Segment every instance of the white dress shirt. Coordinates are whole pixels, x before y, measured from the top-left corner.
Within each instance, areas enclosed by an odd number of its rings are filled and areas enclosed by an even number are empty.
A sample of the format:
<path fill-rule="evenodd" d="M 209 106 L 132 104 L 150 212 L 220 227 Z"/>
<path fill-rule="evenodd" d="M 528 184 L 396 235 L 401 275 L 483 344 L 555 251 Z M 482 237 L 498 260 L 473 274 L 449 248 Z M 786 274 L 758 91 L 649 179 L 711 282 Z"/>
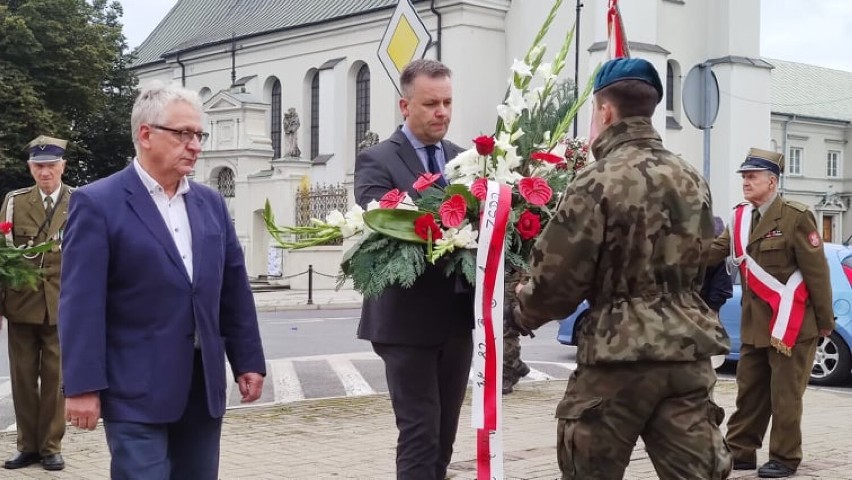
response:
<path fill-rule="evenodd" d="M 182 178 L 179 184 L 175 195 L 170 199 L 161 185 L 145 171 L 135 157 L 133 163 L 135 170 L 154 201 L 163 220 L 174 241 L 190 279 L 193 279 L 192 252 L 192 239 L 191 230 L 183 195 L 189 191 L 190 185 L 186 177 Z"/>
<path fill-rule="evenodd" d="M 48 196 L 51 197 L 53 206 L 55 207 L 57 205 L 62 187 L 61 182 L 58 188 L 53 192 L 49 195 L 45 194 L 44 192 L 39 189 L 39 192 L 41 197 L 42 203 L 46 208 L 47 204 L 45 203 Z"/>

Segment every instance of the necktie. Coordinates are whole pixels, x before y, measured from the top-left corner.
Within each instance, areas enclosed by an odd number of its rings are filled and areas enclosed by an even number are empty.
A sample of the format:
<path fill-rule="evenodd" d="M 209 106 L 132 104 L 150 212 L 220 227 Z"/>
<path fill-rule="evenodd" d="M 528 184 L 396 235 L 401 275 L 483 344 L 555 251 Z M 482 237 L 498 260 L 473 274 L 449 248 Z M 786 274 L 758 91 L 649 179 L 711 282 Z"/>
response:
<path fill-rule="evenodd" d="M 53 200 L 51 196 L 47 196 L 46 198 L 45 196 L 45 206 L 46 218 L 50 221 L 53 211 Z"/>
<path fill-rule="evenodd" d="M 430 173 L 442 175 L 437 181 L 436 183 L 442 187 L 445 187 L 447 184 L 443 176 L 443 172 L 441 170 L 438 164 L 436 157 L 435 152 L 437 148 L 435 145 L 427 145 L 423 148 L 425 148 L 427 155 L 428 166 Z"/>
<path fill-rule="evenodd" d="M 756 226 L 759 222 L 761 217 L 759 209 L 755 208 L 754 207 L 752 214 L 752 218 L 751 231 L 755 230 Z"/>

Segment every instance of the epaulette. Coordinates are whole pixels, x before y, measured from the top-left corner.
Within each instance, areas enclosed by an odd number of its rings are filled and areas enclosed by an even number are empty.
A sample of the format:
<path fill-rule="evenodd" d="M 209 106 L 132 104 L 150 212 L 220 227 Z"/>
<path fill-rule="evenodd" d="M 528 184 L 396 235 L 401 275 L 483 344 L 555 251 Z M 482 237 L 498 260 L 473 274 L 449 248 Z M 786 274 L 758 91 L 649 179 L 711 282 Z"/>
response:
<path fill-rule="evenodd" d="M 801 212 L 804 212 L 809 210 L 809 208 L 804 204 L 796 201 L 784 199 L 784 203 L 788 206 L 792 208 Z"/>
<path fill-rule="evenodd" d="M 35 186 L 29 186 L 31 187 L 26 187 L 8 192 L 6 196 L 7 199 L 12 197 L 31 192 L 34 187 L 35 189 Z"/>

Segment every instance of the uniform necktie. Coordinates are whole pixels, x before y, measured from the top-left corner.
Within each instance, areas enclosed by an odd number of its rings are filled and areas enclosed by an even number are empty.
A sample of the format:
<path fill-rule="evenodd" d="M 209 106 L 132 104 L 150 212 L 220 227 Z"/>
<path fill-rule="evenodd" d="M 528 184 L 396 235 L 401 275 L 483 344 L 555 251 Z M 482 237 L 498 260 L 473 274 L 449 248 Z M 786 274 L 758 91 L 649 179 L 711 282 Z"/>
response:
<path fill-rule="evenodd" d="M 443 173 L 440 168 L 438 164 L 435 152 L 437 148 L 435 145 L 427 145 L 423 148 L 425 148 L 427 156 L 427 160 L 428 166 L 430 173 L 442 175 L 441 176 L 436 183 L 442 187 L 445 187 L 447 184 L 443 176 Z"/>
<path fill-rule="evenodd" d="M 756 227 L 760 220 L 761 216 L 759 209 L 755 208 L 754 207 L 752 214 L 752 220 L 751 231 L 754 231 Z"/>
<path fill-rule="evenodd" d="M 53 200 L 51 196 L 47 196 L 44 201 L 45 203 L 45 207 L 46 217 L 48 221 L 51 219 L 53 212 L 54 205 L 53 204 Z"/>

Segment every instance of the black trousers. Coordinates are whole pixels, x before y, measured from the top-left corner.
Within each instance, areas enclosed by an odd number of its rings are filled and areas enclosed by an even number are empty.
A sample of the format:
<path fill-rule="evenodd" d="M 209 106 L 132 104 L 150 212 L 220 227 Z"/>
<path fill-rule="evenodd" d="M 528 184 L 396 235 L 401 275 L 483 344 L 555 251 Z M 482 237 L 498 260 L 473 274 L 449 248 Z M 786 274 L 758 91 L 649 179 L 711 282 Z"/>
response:
<path fill-rule="evenodd" d="M 401 480 L 444 480 L 451 459 L 461 408 L 467 387 L 472 357 L 472 334 L 470 330 L 454 332 L 443 344 L 432 347 L 420 347 L 377 343 L 373 342 L 373 350 L 384 360 L 388 387 L 399 433 L 397 447 L 397 478 Z"/>

